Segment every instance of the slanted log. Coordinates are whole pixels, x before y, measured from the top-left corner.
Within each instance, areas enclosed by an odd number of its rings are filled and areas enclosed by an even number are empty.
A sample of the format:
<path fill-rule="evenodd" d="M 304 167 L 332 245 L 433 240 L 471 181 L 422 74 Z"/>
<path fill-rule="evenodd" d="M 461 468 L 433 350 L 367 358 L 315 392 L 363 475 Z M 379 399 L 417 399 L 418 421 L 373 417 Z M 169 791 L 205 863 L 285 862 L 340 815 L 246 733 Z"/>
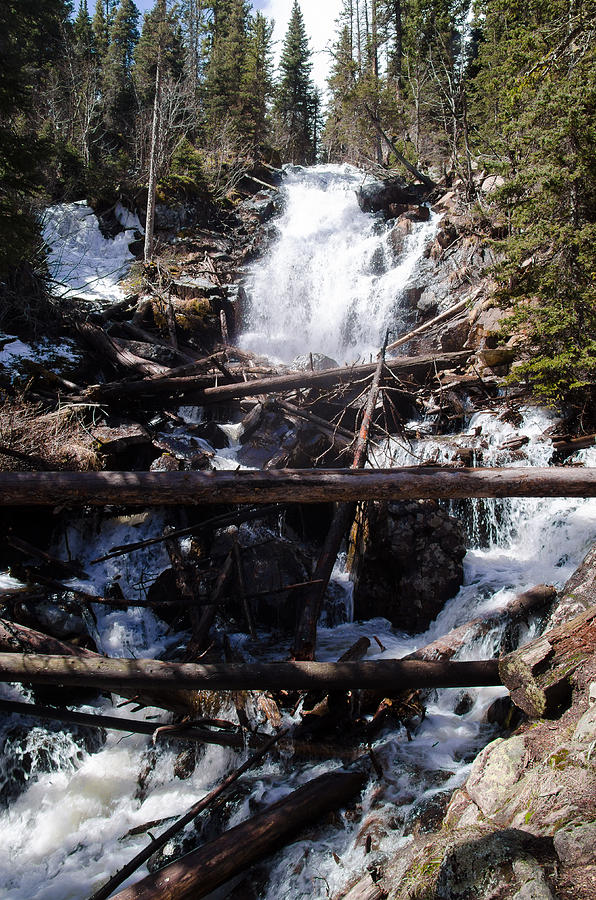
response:
<path fill-rule="evenodd" d="M 325 813 L 341 806 L 362 789 L 366 781 L 366 775 L 337 771 L 319 776 L 296 790 L 282 800 L 270 806 L 252 818 L 225 832 L 219 837 L 115 895 L 114 900 L 189 900 L 204 897 L 238 873 L 243 872 L 256 861 L 279 847 L 284 840 L 304 826 L 314 822 Z"/>
<path fill-rule="evenodd" d="M 419 326 L 401 337 L 387 346 L 387 352 L 392 351 L 435 326 L 447 320 L 466 308 L 470 302 L 470 298 L 466 297 L 447 310 Z"/>
<path fill-rule="evenodd" d="M 30 703 L 4 700 L 0 699 L 0 711 L 44 721 L 58 722 L 91 728 L 102 729 L 153 736 L 155 740 L 162 738 L 186 742 L 212 744 L 241 750 L 245 747 L 246 737 L 239 730 L 233 731 L 215 730 L 182 724 L 178 726 L 164 723 L 96 714 L 81 713 L 62 708 L 48 707 Z M 250 735 L 251 746 L 264 741 L 264 737 Z"/>
<path fill-rule="evenodd" d="M 531 717 L 556 717 L 570 704 L 572 689 L 572 677 L 575 670 L 596 653 L 596 605 L 564 624 L 559 626 L 499 660 L 499 672 L 503 682 L 510 691 L 513 702 Z"/>
<path fill-rule="evenodd" d="M 353 521 L 357 506 L 352 502 L 338 504 L 313 574 L 313 580 L 318 582 L 311 587 L 304 597 L 296 629 L 292 657 L 299 660 L 313 660 L 315 653 L 317 624 L 326 591 L 344 535 Z M 352 466 L 352 470 L 363 470 L 366 461 L 370 427 L 380 388 L 387 341 L 388 332 L 379 354 L 360 428 L 355 443 Z"/>
<path fill-rule="evenodd" d="M 258 751 L 232 772 L 217 787 L 196 803 L 183 815 L 156 837 L 129 862 L 117 872 L 97 891 L 93 894 L 90 900 L 105 900 L 128 878 L 155 853 L 201 813 L 207 809 L 234 783 L 239 779 L 241 775 L 257 764 L 281 737 L 287 734 L 287 730 L 278 733 L 269 738 Z"/>
<path fill-rule="evenodd" d="M 166 691 L 177 690 L 265 690 L 276 689 L 299 690 L 346 690 L 366 688 L 392 693 L 412 688 L 457 687 L 474 687 L 500 684 L 496 660 L 462 662 L 444 661 L 390 660 L 338 663 L 316 662 L 238 663 L 226 664 L 173 663 L 147 659 L 106 658 L 87 653 L 80 656 L 56 656 L 15 652 L 0 654 L 0 682 L 24 682 L 36 684 L 67 684 L 72 687 L 87 686 L 118 692 L 136 690 Z"/>
<path fill-rule="evenodd" d="M 513 620 L 524 617 L 538 608 L 554 600 L 557 593 L 556 589 L 552 586 L 542 584 L 534 587 L 518 595 L 504 608 L 491 614 L 473 619 L 453 629 L 444 636 L 407 655 L 403 659 L 435 660 L 442 659 L 450 659 L 467 643 L 485 634 L 505 619 Z"/>
<path fill-rule="evenodd" d="M 143 472 L 0 472 L 0 505 L 10 506 L 69 505 L 93 505 L 150 506 L 233 503 L 265 504 L 278 502 L 319 503 L 374 500 L 443 499 L 517 497 L 596 497 L 596 469 L 567 467 L 459 468 L 428 466 L 414 466 L 382 470 L 330 469 L 307 470 Z"/>
<path fill-rule="evenodd" d="M 101 357 L 113 363 L 132 370 L 140 374 L 149 375 L 163 374 L 168 371 L 168 367 L 147 360 L 136 355 L 119 343 L 117 339 L 112 338 L 101 328 L 89 322 L 82 322 L 77 325 L 77 331 Z"/>
<path fill-rule="evenodd" d="M 271 393 L 281 393 L 300 388 L 320 388 L 357 382 L 373 375 L 377 364 L 366 364 L 347 367 L 332 368 L 320 372 L 304 371 L 255 379 L 227 385 L 207 386 L 204 378 L 197 376 L 157 379 L 152 382 L 145 381 L 136 385 L 127 394 L 121 389 L 114 397 L 108 386 L 97 385 L 83 393 L 83 399 L 101 402 L 108 402 L 125 397 L 135 398 L 144 405 L 151 405 L 152 400 L 163 405 L 165 396 L 171 394 L 178 403 L 195 403 L 203 405 Z M 386 366 L 397 377 L 410 377 L 420 383 L 435 372 L 465 364 L 473 351 L 461 351 L 438 356 L 429 355 L 414 357 L 405 357 L 389 361 Z"/>

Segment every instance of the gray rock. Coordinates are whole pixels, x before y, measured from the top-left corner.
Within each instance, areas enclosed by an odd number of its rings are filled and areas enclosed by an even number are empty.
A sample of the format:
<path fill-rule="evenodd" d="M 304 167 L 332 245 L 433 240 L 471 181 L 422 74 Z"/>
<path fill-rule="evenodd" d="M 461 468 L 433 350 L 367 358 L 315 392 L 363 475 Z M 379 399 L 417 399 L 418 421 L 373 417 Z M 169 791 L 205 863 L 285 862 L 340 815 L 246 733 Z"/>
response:
<path fill-rule="evenodd" d="M 559 829 L 555 834 L 553 840 L 555 850 L 561 863 L 568 866 L 588 865 L 596 863 L 596 822 L 575 825 L 571 824 Z"/>
<path fill-rule="evenodd" d="M 523 770 L 526 749 L 523 737 L 518 735 L 505 740 L 500 738 L 488 745 L 475 760 L 466 787 L 468 794 L 485 815 L 489 815 L 502 805 L 511 788 L 515 783 Z"/>

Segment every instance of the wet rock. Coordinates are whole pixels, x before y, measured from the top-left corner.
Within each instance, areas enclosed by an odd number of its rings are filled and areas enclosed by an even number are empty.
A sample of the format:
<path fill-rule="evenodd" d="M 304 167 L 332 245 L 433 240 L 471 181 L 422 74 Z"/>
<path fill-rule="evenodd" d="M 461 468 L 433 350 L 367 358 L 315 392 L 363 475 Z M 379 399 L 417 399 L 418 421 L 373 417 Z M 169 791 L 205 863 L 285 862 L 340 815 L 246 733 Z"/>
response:
<path fill-rule="evenodd" d="M 454 707 L 454 714 L 460 716 L 466 715 L 472 708 L 474 704 L 474 698 L 468 693 L 464 692 L 459 698 Z"/>
<path fill-rule="evenodd" d="M 370 618 L 378 616 L 389 619 L 395 627 L 412 634 L 424 631 L 442 608 L 446 601 L 456 593 L 463 581 L 462 561 L 465 551 L 461 526 L 432 500 L 367 504 L 367 527 L 360 530 L 367 533 L 363 543 L 358 549 L 354 570 L 354 609 L 356 618 Z"/>
<path fill-rule="evenodd" d="M 523 714 L 519 708 L 514 705 L 509 696 L 495 699 L 486 712 L 486 721 L 490 724 L 497 725 L 504 730 L 510 730 L 517 727 L 523 719 Z"/>
<path fill-rule="evenodd" d="M 311 353 L 313 354 L 299 356 L 294 359 L 291 365 L 292 369 L 311 371 L 323 371 L 332 368 L 337 368 L 339 364 L 337 361 L 321 353 Z"/>
<path fill-rule="evenodd" d="M 191 777 L 195 769 L 196 763 L 196 747 L 190 747 L 180 752 L 177 757 L 174 763 L 174 775 L 181 780 L 186 780 Z"/>
<path fill-rule="evenodd" d="M 185 467 L 183 461 L 178 459 L 169 453 L 164 453 L 150 464 L 149 470 L 155 472 L 180 471 Z"/>
<path fill-rule="evenodd" d="M 425 797 L 415 803 L 406 820 L 404 828 L 404 834 L 426 834 L 440 829 L 446 809 L 451 797 L 451 791 L 438 791 L 429 797 Z"/>
<path fill-rule="evenodd" d="M 365 212 L 371 212 L 388 211 L 391 204 L 398 204 L 408 206 L 416 204 L 418 199 L 416 195 L 402 178 L 394 178 L 383 181 L 370 182 L 362 186 L 357 193 L 357 199 L 361 210 Z"/>
<path fill-rule="evenodd" d="M 64 726 L 57 723 L 47 722 L 43 727 L 37 726 L 10 725 L 0 736 L 0 806 L 4 806 L 11 802 L 27 787 L 43 774 L 63 770 L 75 770 L 83 761 L 86 753 L 91 753 L 99 751 L 105 742 L 105 734 L 102 729 L 92 729 Z"/>
<path fill-rule="evenodd" d="M 310 561 L 300 547 L 293 542 L 282 539 L 267 529 L 262 528 L 252 540 L 257 546 L 241 546 L 241 558 L 247 595 L 253 595 L 249 601 L 256 623 L 286 631 L 292 631 L 295 625 L 297 612 L 300 605 L 301 590 L 297 589 L 287 592 L 280 590 L 286 586 L 303 583 L 309 580 L 309 565 Z M 242 611 L 238 610 L 239 617 L 243 617 Z"/>
<path fill-rule="evenodd" d="M 88 634 L 86 625 L 81 613 L 81 606 L 72 593 L 68 592 L 63 594 L 55 594 L 46 600 L 21 600 L 13 604 L 12 617 L 14 621 L 45 633 L 55 638 L 70 640 L 81 638 L 86 638 Z"/>
<path fill-rule="evenodd" d="M 407 238 L 411 233 L 413 229 L 411 220 L 402 217 L 397 222 L 388 235 L 388 242 L 393 252 L 395 261 L 401 256 L 404 250 Z"/>
<path fill-rule="evenodd" d="M 223 429 L 214 421 L 200 423 L 192 428 L 193 432 L 201 439 L 208 442 L 213 449 L 221 449 L 228 448 L 230 444 L 229 438 Z"/>
<path fill-rule="evenodd" d="M 583 612 L 596 602 L 596 543 L 594 543 L 587 553 L 583 561 L 566 583 L 561 591 L 560 598 L 553 611 L 546 626 L 547 631 L 559 625 L 566 623 L 575 616 Z"/>

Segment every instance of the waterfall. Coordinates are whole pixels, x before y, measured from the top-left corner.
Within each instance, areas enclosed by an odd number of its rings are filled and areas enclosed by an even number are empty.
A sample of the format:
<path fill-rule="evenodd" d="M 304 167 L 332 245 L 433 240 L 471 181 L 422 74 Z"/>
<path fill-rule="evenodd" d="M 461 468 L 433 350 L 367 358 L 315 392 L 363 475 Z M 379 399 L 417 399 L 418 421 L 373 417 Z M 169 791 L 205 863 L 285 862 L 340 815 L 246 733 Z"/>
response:
<path fill-rule="evenodd" d="M 284 184 L 285 211 L 276 223 L 278 236 L 268 256 L 253 265 L 248 273 L 246 288 L 249 300 L 241 346 L 284 362 L 309 352 L 323 354 L 340 363 L 375 357 L 389 327 L 396 337 L 404 331 L 405 308 L 403 304 L 404 290 L 436 228 L 436 216 L 426 223 L 416 223 L 406 239 L 403 251 L 392 246 L 391 235 L 392 224 L 362 212 L 358 205 L 356 192 L 363 182 L 363 173 L 348 165 L 322 165 L 311 168 L 288 167 Z"/>
<path fill-rule="evenodd" d="M 15 716 L 6 716 L 0 725 L 0 744 L 8 761 L 0 771 L 0 810 L 0 894 L 4 900 L 84 900 L 147 843 L 147 834 L 128 833 L 143 823 L 183 813 L 240 762 L 236 753 L 216 746 L 201 747 L 195 772 L 185 781 L 172 774 L 176 751 L 153 745 L 145 736 L 110 733 L 94 743 L 77 730 L 35 726 Z M 433 223 L 416 226 L 405 252 L 397 260 L 391 255 L 387 224 L 358 210 L 354 193 L 363 175 L 350 167 L 321 166 L 311 170 L 291 169 L 286 180 L 286 210 L 276 224 L 279 234 L 267 257 L 252 266 L 246 285 L 251 297 L 243 344 L 287 361 L 300 352 L 322 352 L 341 361 L 376 352 L 386 327 L 399 329 L 405 313 L 399 301 L 432 233 Z M 385 782 L 371 782 L 363 795 L 361 818 L 346 817 L 337 825 L 318 825 L 315 839 L 303 836 L 269 860 L 267 880 L 259 891 L 262 900 L 332 897 L 356 871 L 376 865 L 407 842 L 407 823 L 421 804 L 465 781 L 473 755 L 495 735 L 483 717 L 500 688 L 473 691 L 435 690 L 428 699 L 426 719 L 409 739 L 402 725 L 383 735 L 374 745 L 387 776 Z M 317 659 L 334 660 L 360 636 L 373 641 L 367 659 L 399 658 L 472 618 L 503 607 L 513 595 L 541 581 L 562 586 L 596 537 L 596 501 L 576 499 L 511 500 L 461 503 L 454 511 L 467 521 L 469 538 L 464 585 L 423 635 L 408 636 L 382 618 L 319 629 Z M 101 595 L 108 581 L 118 578 L 128 596 L 135 596 L 169 564 L 161 545 L 93 567 L 90 561 L 113 546 L 156 535 L 166 520 L 142 515 L 89 517 L 70 521 L 67 544 L 93 578 L 82 586 Z M 461 443 L 474 449 L 483 465 L 547 465 L 553 445 L 544 434 L 553 416 L 528 406 L 513 426 L 490 409 L 470 414 Z M 95 604 L 100 649 L 112 656 L 158 656 L 186 637 L 172 633 L 147 609 L 112 610 Z M 283 754 L 250 773 L 243 796 L 235 802 L 231 825 L 249 816 L 255 804 L 275 801 L 303 782 L 338 765 L 337 760 L 287 762 Z M 422 459 L 450 460 L 454 453 L 454 437 L 433 436 L 407 443 L 393 439 L 377 451 L 377 464 L 411 465 Z M 492 657 L 501 637 L 497 628 L 459 654 L 471 658 Z M 131 717 L 104 697 L 82 709 Z M 527 437 L 520 460 L 500 448 L 506 438 Z M 2 684 L 0 694 L 11 700 L 30 696 L 26 689 Z M 596 466 L 595 450 L 579 452 L 573 460 Z M 0 574 L 5 590 L 19 590 L 19 583 Z M 220 455 L 219 466 L 232 465 L 233 448 Z M 375 840 L 369 853 L 363 836 L 374 828 Z M 231 646 L 243 646 L 244 635 L 230 635 Z M 283 659 L 288 645 L 278 643 L 274 655 Z M 142 710 L 141 717 L 166 716 L 158 710 Z M 257 657 L 265 635 L 249 649 Z M 130 881 L 147 873 L 144 867 Z"/>

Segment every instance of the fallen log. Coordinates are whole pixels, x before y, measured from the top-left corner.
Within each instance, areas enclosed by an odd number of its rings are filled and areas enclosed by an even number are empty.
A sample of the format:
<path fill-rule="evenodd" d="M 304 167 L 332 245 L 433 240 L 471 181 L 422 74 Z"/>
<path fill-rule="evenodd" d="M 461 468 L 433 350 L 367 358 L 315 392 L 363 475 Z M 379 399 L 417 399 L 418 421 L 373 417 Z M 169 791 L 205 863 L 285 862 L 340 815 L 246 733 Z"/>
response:
<path fill-rule="evenodd" d="M 73 659 L 84 665 L 89 662 L 105 659 L 100 654 L 59 640 L 36 630 L 4 619 L 0 619 L 0 656 L 7 657 L 12 655 L 32 659 L 52 658 L 57 659 Z M 122 697 L 130 696 L 143 705 L 159 707 L 168 710 L 187 713 L 195 708 L 195 694 L 189 691 L 178 690 L 174 684 L 166 693 L 152 692 L 140 696 L 137 691 L 122 691 Z"/>
<path fill-rule="evenodd" d="M 518 595 L 503 609 L 486 616 L 475 618 L 453 629 L 444 636 L 407 655 L 403 659 L 435 660 L 442 659 L 450 659 L 464 646 L 471 641 L 485 634 L 505 619 L 513 620 L 524 617 L 538 608 L 552 601 L 557 595 L 556 589 L 552 586 L 542 584 L 534 587 Z"/>
<path fill-rule="evenodd" d="M 427 466 L 414 466 L 391 469 L 367 470 L 345 469 L 240 471 L 126 472 L 0 472 L 0 506 L 72 505 L 92 505 L 149 506 L 233 503 L 267 504 L 276 502 L 309 503 L 366 500 L 443 499 L 517 497 L 596 497 L 596 469 L 564 467 L 458 468 Z"/>
<path fill-rule="evenodd" d="M 442 313 L 424 323 L 387 346 L 387 351 L 393 351 L 417 336 L 427 331 L 431 328 L 447 320 L 468 306 L 470 299 L 467 297 Z"/>
<path fill-rule="evenodd" d="M 223 793 L 247 771 L 261 761 L 266 754 L 288 731 L 284 730 L 270 737 L 263 746 L 240 766 L 226 777 L 222 783 L 194 805 L 161 834 L 156 837 L 127 864 L 116 873 L 97 891 L 93 894 L 90 900 L 106 900 L 113 892 L 119 886 L 156 852 L 181 830 L 202 812 L 210 807 L 217 798 Z"/>
<path fill-rule="evenodd" d="M 168 367 L 147 360 L 134 354 L 119 343 L 116 339 L 112 338 L 101 328 L 89 322 L 82 322 L 77 325 L 77 330 L 83 339 L 87 341 L 93 349 L 97 351 L 101 357 L 111 362 L 132 370 L 140 374 L 149 375 L 163 374 L 168 371 Z"/>
<path fill-rule="evenodd" d="M 567 708 L 571 700 L 572 688 L 572 677 L 575 670 L 596 653 L 596 605 L 499 660 L 499 670 L 503 683 L 510 691 L 513 702 L 531 717 L 556 717 Z"/>
<path fill-rule="evenodd" d="M 13 652 L 0 654 L 0 682 L 25 682 L 35 684 L 66 684 L 73 687 L 93 687 L 117 692 L 148 689 L 152 691 L 177 690 L 264 690 L 277 689 L 298 690 L 323 689 L 327 690 L 375 689 L 390 693 L 413 688 L 454 687 L 475 687 L 500 684 L 496 659 L 465 662 L 402 660 L 387 660 L 339 663 L 317 662 L 238 663 L 226 664 L 172 663 L 157 660 L 101 657 L 93 654 L 60 656 Z"/>
<path fill-rule="evenodd" d="M 304 596 L 296 628 L 292 658 L 299 660 L 313 660 L 315 653 L 317 625 L 325 594 L 338 554 L 343 539 L 354 518 L 356 507 L 353 502 L 339 504 L 335 512 L 313 574 L 313 581 L 317 581 Z M 363 469 L 366 461 L 370 426 L 380 389 L 388 332 L 379 355 L 361 424 L 355 443 L 352 470 Z"/>
<path fill-rule="evenodd" d="M 53 721 L 87 727 L 125 732 L 130 734 L 134 733 L 152 736 L 156 739 L 163 738 L 196 743 L 206 743 L 242 750 L 247 742 L 245 736 L 239 729 L 235 732 L 218 731 L 210 729 L 184 725 L 177 726 L 166 723 L 144 721 L 100 714 L 92 714 L 76 712 L 63 708 L 46 707 L 36 704 L 4 700 L 0 699 L 0 710 L 4 712 L 47 721 Z M 251 734 L 250 739 L 254 746 L 256 736 Z M 262 742 L 266 737 L 257 737 L 257 741 Z"/>
<path fill-rule="evenodd" d="M 159 404 L 163 403 L 165 396 L 171 393 L 177 402 L 194 403 L 202 405 L 271 393 L 281 393 L 300 388 L 318 388 L 357 382 L 373 375 L 376 369 L 376 363 L 329 369 L 320 372 L 306 371 L 255 379 L 244 382 L 206 387 L 204 378 L 198 377 L 163 378 L 152 382 L 139 382 L 126 396 L 144 403 L 159 396 Z M 465 363 L 473 351 L 461 351 L 435 356 L 403 357 L 386 363 L 387 368 L 397 377 L 410 377 L 419 382 L 438 371 L 454 368 Z M 97 385 L 83 393 L 83 399 L 109 403 L 111 398 L 108 386 Z M 122 399 L 125 395 L 121 389 L 114 399 Z"/>
<path fill-rule="evenodd" d="M 364 774 L 336 771 L 319 776 L 296 790 L 282 800 L 270 806 L 252 818 L 225 832 L 219 837 L 115 895 L 114 900 L 189 900 L 196 900 L 207 895 L 238 873 L 243 872 L 256 861 L 280 846 L 283 840 L 305 825 L 317 820 L 323 814 L 341 806 L 363 788 L 367 778 Z"/>

